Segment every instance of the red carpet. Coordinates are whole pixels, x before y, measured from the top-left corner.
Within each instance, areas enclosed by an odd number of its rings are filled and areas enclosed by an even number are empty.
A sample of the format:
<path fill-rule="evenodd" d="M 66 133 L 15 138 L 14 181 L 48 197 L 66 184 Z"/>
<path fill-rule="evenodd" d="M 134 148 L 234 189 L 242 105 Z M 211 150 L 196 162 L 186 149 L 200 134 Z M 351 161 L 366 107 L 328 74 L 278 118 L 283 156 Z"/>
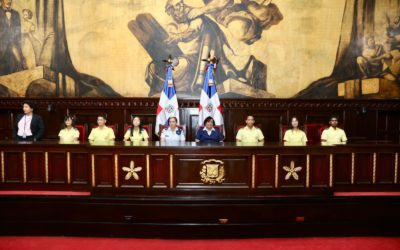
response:
<path fill-rule="evenodd" d="M 66 191 L 42 191 L 20 190 L 9 190 L 5 191 L 0 191 L 0 195 L 40 195 L 59 196 L 90 196 L 91 193 L 90 192 L 86 192 Z"/>
<path fill-rule="evenodd" d="M 334 192 L 334 196 L 400 196 L 400 192 Z"/>
<path fill-rule="evenodd" d="M 227 240 L 171 240 L 149 239 L 133 239 L 111 238 L 88 238 L 66 237 L 0 237 L 0 249 L 43 250 L 55 250 L 78 249 L 88 250 L 92 249 L 105 250 L 125 250 L 145 249 L 148 250 L 156 249 L 163 250 L 208 250 L 242 250 L 249 249 L 254 250 L 263 249 L 286 250 L 297 249 L 295 250 L 328 249 L 365 250 L 373 249 L 386 250 L 400 250 L 400 238 L 369 237 L 329 238 L 281 238 L 259 239 Z"/>

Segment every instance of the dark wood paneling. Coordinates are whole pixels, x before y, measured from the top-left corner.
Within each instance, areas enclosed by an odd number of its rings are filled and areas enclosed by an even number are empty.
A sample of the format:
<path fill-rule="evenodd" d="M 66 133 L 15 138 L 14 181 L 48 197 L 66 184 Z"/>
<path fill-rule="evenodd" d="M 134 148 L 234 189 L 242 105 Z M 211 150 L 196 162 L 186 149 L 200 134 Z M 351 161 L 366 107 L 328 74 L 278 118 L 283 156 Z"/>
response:
<path fill-rule="evenodd" d="M 385 140 L 400 143 L 400 102 L 396 100 L 308 100 L 286 99 L 222 99 L 226 137 L 226 141 L 234 141 L 236 132 L 234 128 L 238 125 L 243 125 L 247 115 L 253 115 L 256 119 L 256 124 L 260 124 L 267 141 L 274 142 L 279 141 L 279 126 L 288 124 L 290 117 L 297 116 L 301 124 L 308 123 L 320 123 L 327 124 L 331 115 L 338 115 L 340 120 L 340 126 L 344 128 L 350 140 Z M 46 131 L 44 139 L 57 139 L 58 132 L 63 122 L 63 117 L 68 113 L 76 115 L 78 124 L 88 124 L 89 129 L 96 121 L 96 116 L 100 113 L 108 113 L 108 124 L 118 124 L 119 129 L 116 140 L 122 140 L 124 123 L 130 123 L 130 114 L 141 116 L 143 124 L 151 123 L 155 127 L 156 111 L 159 98 L 92 98 L 88 99 L 76 98 L 63 98 L 61 99 L 33 99 L 37 106 L 36 112 L 42 116 L 46 126 Z M 24 99 L 14 98 L 12 99 L 0 99 L 0 138 L 11 139 L 11 130 L 16 114 L 21 113 L 21 107 Z M 187 141 L 194 141 L 196 130 L 198 126 L 198 100 L 179 100 L 180 112 L 180 123 L 187 125 Z M 152 139 L 158 140 L 155 134 Z M 48 111 L 49 104 L 53 108 Z"/>
<path fill-rule="evenodd" d="M 342 185 L 351 184 L 352 178 L 352 157 L 351 153 L 342 153 L 340 154 L 334 154 L 333 159 L 333 167 L 334 181 L 335 185 Z"/>
<path fill-rule="evenodd" d="M 373 182 L 373 163 L 374 165 L 373 158 L 373 153 L 357 153 L 355 157 L 355 168 L 354 173 L 355 183 L 360 184 L 372 184 Z"/>
<path fill-rule="evenodd" d="M 22 183 L 24 182 L 23 175 L 24 177 L 23 168 L 23 159 L 22 152 L 9 151 L 5 151 L 4 154 L 4 165 L 5 163 L 4 178 L 6 183 Z"/>
<path fill-rule="evenodd" d="M 146 159 L 146 155 L 144 154 L 130 154 L 122 153 L 124 154 L 119 154 L 118 166 L 119 186 L 122 188 L 142 188 L 146 187 L 147 179 Z M 135 168 L 140 166 L 141 170 L 136 172 L 139 178 L 138 180 L 137 180 L 132 177 L 128 180 L 125 179 L 125 175 L 126 176 L 128 172 L 124 171 L 121 167 L 126 167 L 131 168 L 132 165 Z"/>
<path fill-rule="evenodd" d="M 306 176 L 307 171 L 306 164 L 306 155 L 288 154 L 282 154 L 279 158 L 278 176 L 279 176 L 278 186 L 281 188 L 305 188 L 306 186 L 306 180 L 307 174 Z M 296 167 L 300 167 L 303 168 L 295 173 L 298 175 L 298 180 L 294 179 L 294 175 L 287 176 L 290 178 L 286 179 L 284 178 L 288 175 L 287 171 L 282 168 L 284 167 L 288 167 L 290 168 L 292 166 Z"/>
<path fill-rule="evenodd" d="M 209 155 L 211 156 L 203 155 L 176 155 L 176 160 L 174 163 L 174 169 L 175 181 L 178 188 L 229 188 L 249 188 L 251 184 L 251 156 L 247 156 L 235 157 L 231 155 Z M 225 176 L 225 181 L 220 185 L 211 185 L 205 184 L 201 181 L 200 172 L 202 168 L 201 162 L 210 159 L 222 160 L 224 164 Z"/>
<path fill-rule="evenodd" d="M 70 153 L 71 175 L 71 182 L 72 184 L 81 185 L 90 185 L 91 181 L 91 166 L 90 161 L 89 154 L 84 152 L 72 152 Z"/>
<path fill-rule="evenodd" d="M 45 183 L 45 174 L 46 176 L 45 169 L 45 156 L 43 152 L 41 151 L 34 152 L 30 151 L 31 152 L 26 152 L 26 164 L 27 182 L 30 183 L 36 183 L 38 184 Z"/>
<path fill-rule="evenodd" d="M 329 187 L 330 173 L 330 162 L 329 155 L 325 155 L 320 154 L 316 155 L 310 155 L 310 187 L 321 187 L 325 188 Z"/>
<path fill-rule="evenodd" d="M 153 188 L 166 188 L 170 186 L 170 175 L 171 177 L 170 168 L 170 158 L 168 154 L 154 154 L 156 155 L 151 155 L 150 160 L 150 164 L 151 168 L 150 177 L 151 182 L 150 185 Z"/>
<path fill-rule="evenodd" d="M 49 183 L 58 184 L 66 184 L 68 180 L 67 179 L 68 174 L 67 171 L 67 154 L 64 152 L 49 152 L 48 155 L 48 171 Z"/>
<path fill-rule="evenodd" d="M 256 160 L 256 187 L 259 188 L 273 188 L 275 185 L 275 180 L 276 156 L 272 154 L 268 155 L 266 154 L 264 155 L 257 155 Z"/>
<path fill-rule="evenodd" d="M 395 168 L 396 158 L 396 154 L 394 153 L 379 153 L 377 154 L 376 165 L 376 183 L 386 184 L 390 184 L 394 183 L 395 179 L 395 177 L 394 179 L 396 169 Z"/>
<path fill-rule="evenodd" d="M 94 154 L 94 166 L 95 182 L 95 186 L 98 187 L 113 187 L 115 186 L 114 177 L 115 176 L 114 171 L 115 167 L 114 166 L 114 159 L 113 154 L 103 153 L 98 153 Z"/>

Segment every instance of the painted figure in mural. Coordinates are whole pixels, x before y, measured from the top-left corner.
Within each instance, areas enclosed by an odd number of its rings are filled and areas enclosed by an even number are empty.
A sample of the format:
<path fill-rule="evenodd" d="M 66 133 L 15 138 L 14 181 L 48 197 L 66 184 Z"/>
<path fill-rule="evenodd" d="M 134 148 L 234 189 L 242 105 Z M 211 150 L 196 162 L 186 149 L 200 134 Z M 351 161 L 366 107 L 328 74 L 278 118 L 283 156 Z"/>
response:
<path fill-rule="evenodd" d="M 192 19 L 202 15 L 209 14 L 220 24 L 227 28 L 231 35 L 238 40 L 250 45 L 259 40 L 261 37 L 263 30 L 267 30 L 273 25 L 277 24 L 284 18 L 276 4 L 273 4 L 271 0 L 241 0 L 239 4 L 232 0 L 203 0 L 205 7 L 194 8 L 188 13 L 188 17 Z"/>
<path fill-rule="evenodd" d="M 34 67 L 39 64 L 39 60 L 42 43 L 38 36 L 36 32 L 37 30 L 36 24 L 32 20 L 33 15 L 32 11 L 28 9 L 22 10 L 23 18 L 21 25 L 22 41 L 22 52 L 25 59 L 26 65 L 28 69 Z"/>
<path fill-rule="evenodd" d="M 396 49 L 400 49 L 400 16 L 396 16 L 393 21 L 392 23 L 389 18 L 387 18 L 388 22 L 387 31 L 388 42 L 391 44 L 391 48 L 392 50 Z"/>
<path fill-rule="evenodd" d="M 21 22 L 19 13 L 12 8 L 12 0 L 1 0 L 0 17 L 0 75 L 4 75 L 19 71 L 20 71 L 26 68 L 25 65 L 21 47 Z"/>
<path fill-rule="evenodd" d="M 147 67 L 145 80 L 150 87 L 149 97 L 159 93 L 163 85 L 163 70 L 164 66 L 160 59 L 167 54 L 173 54 L 177 56 L 180 62 L 180 67 L 175 72 L 176 88 L 180 95 L 185 94 L 191 96 L 196 95 L 200 92 L 204 76 L 201 73 L 206 64 L 200 60 L 209 54 L 221 56 L 221 69 L 216 76 L 218 84 L 230 79 L 250 86 L 256 89 L 266 90 L 266 65 L 253 56 L 249 57 L 243 68 L 239 70 L 233 65 L 235 54 L 219 24 L 223 25 L 236 34 L 242 34 L 237 39 L 248 44 L 253 43 L 261 37 L 262 29 L 278 22 L 274 16 L 272 22 L 267 22 L 266 13 L 260 10 L 258 20 L 254 14 L 250 14 L 249 10 L 257 4 L 262 7 L 259 3 L 252 1 L 242 1 L 241 7 L 234 5 L 232 0 L 204 0 L 205 6 L 201 8 L 195 8 L 186 4 L 184 0 L 167 0 L 165 8 L 166 13 L 171 16 L 174 22 L 167 25 L 166 30 L 149 14 L 139 14 L 128 26 L 150 55 L 153 60 Z M 165 55 L 161 55 L 159 51 L 163 51 Z M 230 7 L 229 13 L 225 10 Z M 256 14 L 256 8 L 252 9 Z M 221 18 L 223 13 L 225 19 Z M 229 59 L 226 53 L 230 54 Z M 252 20 L 248 17 L 252 15 Z"/>
<path fill-rule="evenodd" d="M 379 44 L 376 44 L 374 36 L 367 36 L 365 39 L 365 46 L 362 52 L 362 56 L 357 57 L 357 63 L 364 79 L 365 78 L 376 76 L 379 76 L 383 71 L 383 60 L 391 57 L 385 51 L 383 45 Z"/>

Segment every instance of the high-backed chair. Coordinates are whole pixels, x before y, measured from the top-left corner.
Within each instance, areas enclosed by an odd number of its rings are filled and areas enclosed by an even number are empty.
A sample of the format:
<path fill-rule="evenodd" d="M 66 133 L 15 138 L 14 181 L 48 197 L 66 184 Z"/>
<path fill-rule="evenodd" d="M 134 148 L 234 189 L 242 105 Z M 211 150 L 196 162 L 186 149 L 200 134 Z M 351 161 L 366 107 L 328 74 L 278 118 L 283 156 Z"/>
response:
<path fill-rule="evenodd" d="M 87 124 L 82 124 L 84 125 L 75 125 L 75 128 L 78 129 L 79 133 L 79 141 L 81 142 L 85 142 L 87 140 L 87 136 L 88 128 Z"/>
<path fill-rule="evenodd" d="M 152 124 L 146 124 L 141 126 L 143 127 L 141 128 L 145 129 L 149 137 L 149 141 L 152 141 Z M 125 136 L 126 131 L 131 128 L 132 128 L 132 125 L 128 124 L 124 124 L 124 134 Z"/>
<path fill-rule="evenodd" d="M 279 136 L 281 142 L 283 142 L 284 136 L 286 132 L 289 128 L 289 126 L 287 125 L 280 125 Z"/>
<path fill-rule="evenodd" d="M 312 144 L 315 143 L 319 143 L 321 140 L 321 136 L 323 129 L 325 129 L 327 126 L 323 124 L 305 124 L 305 132 L 307 136 L 308 142 L 308 143 Z"/>

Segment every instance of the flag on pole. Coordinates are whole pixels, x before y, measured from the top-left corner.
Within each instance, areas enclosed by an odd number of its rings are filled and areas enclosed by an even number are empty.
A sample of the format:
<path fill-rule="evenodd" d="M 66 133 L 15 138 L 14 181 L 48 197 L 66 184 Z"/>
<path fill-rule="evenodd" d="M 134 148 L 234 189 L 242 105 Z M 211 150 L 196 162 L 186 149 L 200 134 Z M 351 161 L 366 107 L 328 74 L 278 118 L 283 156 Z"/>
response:
<path fill-rule="evenodd" d="M 201 93 L 199 108 L 199 126 L 203 126 L 204 119 L 210 116 L 215 120 L 215 125 L 223 127 L 221 133 L 224 134 L 223 124 L 224 124 L 222 113 L 222 109 L 216 87 L 215 83 L 214 78 L 213 72 L 217 65 L 217 61 L 209 61 L 206 68 L 206 74 L 204 79 L 203 86 Z"/>
<path fill-rule="evenodd" d="M 172 73 L 174 68 L 172 64 L 168 63 L 166 66 L 166 76 L 162 92 L 161 93 L 159 102 L 157 110 L 155 132 L 158 136 L 160 131 L 159 132 L 160 125 L 167 125 L 169 117 L 175 117 L 179 120 L 179 114 L 177 97 L 175 88 L 174 83 L 173 75 Z"/>

